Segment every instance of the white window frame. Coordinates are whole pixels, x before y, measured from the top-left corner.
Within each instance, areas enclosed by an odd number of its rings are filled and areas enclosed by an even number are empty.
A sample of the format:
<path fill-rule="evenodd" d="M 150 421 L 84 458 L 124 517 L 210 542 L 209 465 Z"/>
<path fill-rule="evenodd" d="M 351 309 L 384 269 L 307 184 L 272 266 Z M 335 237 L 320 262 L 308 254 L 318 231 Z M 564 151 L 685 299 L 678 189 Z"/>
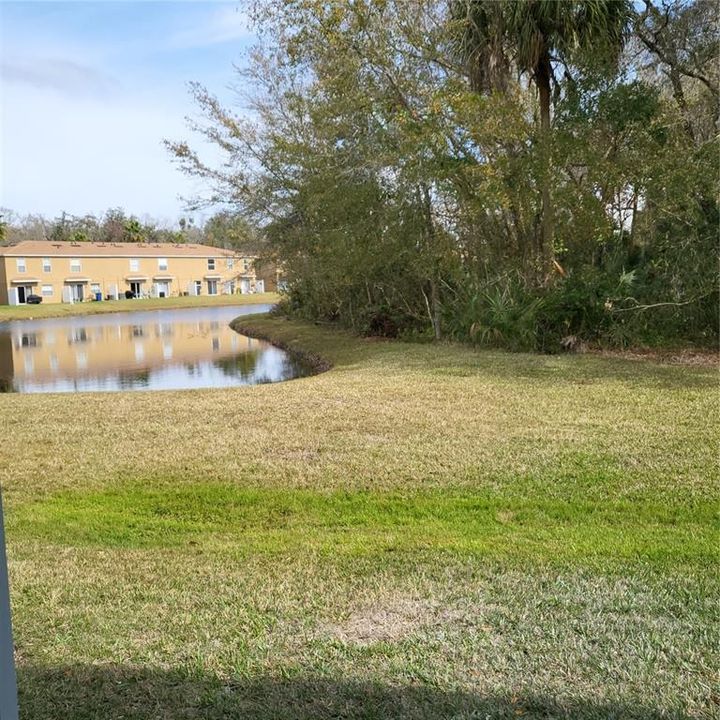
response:
<path fill-rule="evenodd" d="M 213 271 L 216 269 L 216 262 L 215 258 L 208 258 L 207 261 L 207 269 Z"/>
<path fill-rule="evenodd" d="M 82 264 L 80 258 L 70 258 L 70 272 L 82 272 Z"/>
<path fill-rule="evenodd" d="M 158 270 L 161 271 L 167 271 L 168 269 L 168 259 L 166 258 L 158 258 Z"/>
<path fill-rule="evenodd" d="M 207 282 L 208 290 L 208 296 L 214 296 L 218 295 L 218 281 L 210 278 Z M 214 292 L 211 292 L 211 289 L 214 289 Z"/>
<path fill-rule="evenodd" d="M 44 297 L 52 297 L 54 294 L 54 290 L 53 285 L 47 284 L 43 284 L 41 287 L 41 295 Z"/>
<path fill-rule="evenodd" d="M 139 270 L 139 259 L 137 258 L 131 258 L 129 261 L 130 272 L 138 272 Z"/>
<path fill-rule="evenodd" d="M 48 273 L 52 271 L 52 263 L 50 258 L 43 258 L 42 261 L 42 271 Z"/>
<path fill-rule="evenodd" d="M 23 273 L 27 272 L 26 258 L 22 257 L 22 258 L 18 257 L 16 260 L 16 267 L 18 273 Z"/>
<path fill-rule="evenodd" d="M 233 269 L 234 265 L 234 258 L 227 258 L 227 268 L 229 269 Z"/>

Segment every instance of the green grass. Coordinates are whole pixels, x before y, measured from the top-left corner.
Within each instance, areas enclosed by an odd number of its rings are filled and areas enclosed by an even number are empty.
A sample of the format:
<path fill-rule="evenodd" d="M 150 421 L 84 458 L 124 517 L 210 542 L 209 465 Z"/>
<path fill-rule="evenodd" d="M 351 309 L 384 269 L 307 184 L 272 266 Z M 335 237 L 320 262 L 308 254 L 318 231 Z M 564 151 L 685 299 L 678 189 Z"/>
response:
<path fill-rule="evenodd" d="M 277 385 L 199 391 L 0 396 L 5 421 L 0 467 L 6 510 L 22 714 L 23 718 L 244 718 L 301 720 L 339 718 L 712 718 L 719 708 L 712 690 L 717 657 L 717 369 L 585 356 L 550 357 L 368 340 L 277 318 L 240 319 L 252 332 L 330 360 L 330 372 Z"/>
<path fill-rule="evenodd" d="M 26 535 L 49 543 L 132 549 L 195 546 L 221 552 L 264 553 L 303 553 L 319 551 L 332 556 L 342 553 L 376 556 L 389 551 L 441 550 L 496 559 L 557 563 L 601 558 L 606 564 L 629 559 L 674 565 L 686 563 L 708 566 L 715 557 L 714 513 L 710 507 L 669 506 L 663 503 L 612 501 L 599 505 L 590 501 L 511 498 L 485 492 L 417 491 L 405 494 L 360 491 L 320 493 L 305 490 L 281 491 L 205 483 L 163 488 L 141 485 L 94 493 L 67 492 L 21 508 L 13 521 Z"/>
<path fill-rule="evenodd" d="M 0 305 L 0 322 L 10 320 L 35 319 L 123 312 L 205 306 L 218 306 L 272 303 L 278 302 L 278 295 L 274 293 L 261 293 L 257 294 L 242 294 L 192 297 L 186 296 L 163 298 L 156 298 L 94 302 L 88 301 L 73 304 L 61 303 L 16 306 Z"/>

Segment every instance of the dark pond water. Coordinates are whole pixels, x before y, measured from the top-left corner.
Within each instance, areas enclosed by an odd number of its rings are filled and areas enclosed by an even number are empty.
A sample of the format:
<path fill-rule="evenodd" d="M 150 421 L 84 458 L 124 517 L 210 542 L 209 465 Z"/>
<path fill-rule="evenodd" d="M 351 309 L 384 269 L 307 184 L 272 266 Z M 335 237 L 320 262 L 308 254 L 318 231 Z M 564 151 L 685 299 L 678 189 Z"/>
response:
<path fill-rule="evenodd" d="M 80 317 L 6 322 L 0 324 L 0 392 L 19 392 L 24 393 L 137 390 L 157 390 L 222 387 L 278 382 L 309 374 L 309 369 L 281 350 L 267 343 L 238 334 L 228 326 L 235 317 L 265 312 L 270 309 L 268 305 L 145 311 Z"/>

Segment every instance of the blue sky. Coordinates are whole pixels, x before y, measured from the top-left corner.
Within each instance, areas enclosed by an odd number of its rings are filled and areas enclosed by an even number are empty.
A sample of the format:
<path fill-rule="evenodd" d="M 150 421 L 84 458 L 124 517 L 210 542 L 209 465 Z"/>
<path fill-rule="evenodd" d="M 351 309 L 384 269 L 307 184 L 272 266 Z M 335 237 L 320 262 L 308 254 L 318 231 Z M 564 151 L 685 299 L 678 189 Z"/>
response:
<path fill-rule="evenodd" d="M 21 214 L 36 213 L 53 216 L 64 210 L 74 214 L 101 213 L 109 207 L 122 206 L 129 212 L 171 224 L 184 212 L 181 196 L 193 195 L 201 186 L 175 169 L 162 145 L 162 139 L 191 139 L 184 117 L 197 114 L 187 91 L 187 81 L 199 81 L 237 112 L 242 112 L 239 99 L 229 88 L 240 81 L 232 65 L 243 65 L 244 55 L 255 40 L 244 12 L 245 0 L 229 2 L 10 2 L 0 1 L 0 206 Z"/>

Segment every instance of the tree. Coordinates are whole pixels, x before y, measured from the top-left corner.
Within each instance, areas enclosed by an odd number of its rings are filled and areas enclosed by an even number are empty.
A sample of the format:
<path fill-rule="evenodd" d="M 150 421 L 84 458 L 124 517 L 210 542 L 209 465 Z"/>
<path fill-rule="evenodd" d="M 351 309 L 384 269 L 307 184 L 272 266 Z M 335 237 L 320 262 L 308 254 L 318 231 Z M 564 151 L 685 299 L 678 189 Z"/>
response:
<path fill-rule="evenodd" d="M 682 115 L 685 131 L 693 141 L 710 139 L 717 129 L 715 123 L 720 112 L 720 65 L 718 58 L 720 47 L 720 10 L 716 2 L 705 0 L 690 2 L 683 0 L 643 0 L 643 9 L 636 14 L 634 27 L 637 38 L 649 57 L 639 59 L 645 76 L 650 68 L 660 75 L 660 87 L 666 81 L 673 99 Z M 693 105 L 706 105 L 698 111 L 693 109 Z"/>
<path fill-rule="evenodd" d="M 215 214 L 205 222 L 202 232 L 202 242 L 207 245 L 239 250 L 254 254 L 258 254 L 264 249 L 262 240 L 256 229 L 252 227 L 248 221 L 239 214 L 223 211 Z"/>
<path fill-rule="evenodd" d="M 617 344 L 651 338 L 716 338 L 708 321 L 717 305 L 716 251 L 712 246 L 717 210 L 713 141 L 700 139 L 694 148 L 682 131 L 665 76 L 650 80 L 635 52 L 625 51 L 616 65 L 630 7 L 623 1 L 462 0 L 451 4 L 436 0 L 258 0 L 256 6 L 263 42 L 245 69 L 245 87 L 252 86 L 247 116 L 226 109 L 200 85 L 192 91 L 205 120 L 190 126 L 223 153 L 223 162 L 209 165 L 185 140 L 167 144 L 183 172 L 205 179 L 206 194 L 192 204 L 229 208 L 206 225 L 206 242 L 229 242 L 234 222 L 254 228 L 287 274 L 289 311 L 317 320 L 339 322 L 361 333 L 397 333 L 558 350 L 567 335 Z M 560 270 L 548 283 L 553 258 Z"/>
<path fill-rule="evenodd" d="M 131 217 L 125 223 L 124 228 L 126 241 L 136 243 L 142 243 L 146 238 L 145 229 L 137 218 Z"/>
<path fill-rule="evenodd" d="M 538 243 L 543 272 L 548 273 L 554 256 L 553 243 L 553 209 L 550 186 L 551 160 L 550 136 L 551 130 L 551 98 L 553 86 L 561 87 L 554 68 L 561 65 L 567 70 L 591 51 L 597 60 L 616 61 L 622 49 L 631 13 L 630 3 L 626 0 L 589 0 L 575 1 L 543 0 L 462 0 L 454 5 L 454 17 L 461 22 L 457 42 L 461 55 L 469 66 L 473 86 L 479 90 L 503 89 L 511 63 L 537 86 L 539 103 L 540 142 L 542 150 L 542 232 Z"/>

